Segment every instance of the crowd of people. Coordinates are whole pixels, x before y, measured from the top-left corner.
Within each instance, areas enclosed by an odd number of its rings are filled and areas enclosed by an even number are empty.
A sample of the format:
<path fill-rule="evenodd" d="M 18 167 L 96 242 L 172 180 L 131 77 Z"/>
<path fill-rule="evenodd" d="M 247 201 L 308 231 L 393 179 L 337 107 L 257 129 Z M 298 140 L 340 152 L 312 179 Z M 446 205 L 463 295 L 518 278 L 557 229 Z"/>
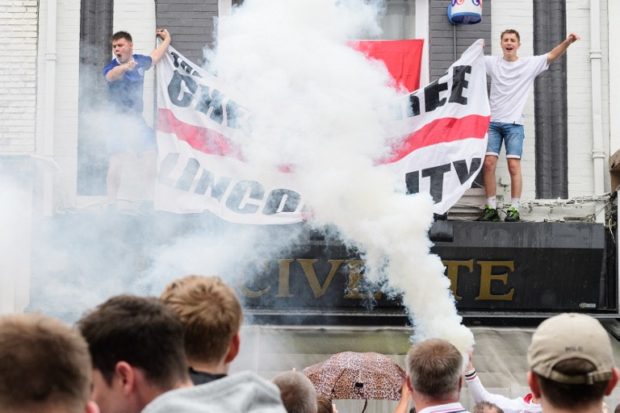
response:
<path fill-rule="evenodd" d="M 312 381 L 302 373 L 294 370 L 283 372 L 268 380 L 250 371 L 229 374 L 229 365 L 239 353 L 241 342 L 239 333 L 243 317 L 241 305 L 233 289 L 219 278 L 191 275 L 171 282 L 159 298 L 124 295 L 112 297 L 87 313 L 72 327 L 50 317 L 38 314 L 21 314 L 0 316 L 0 411 L 10 413 L 86 413 L 241 412 L 336 413 L 337 409 L 328 395 L 318 393 Z M 611 343 L 607 332 L 597 320 L 587 315 L 566 313 L 546 319 L 533 334 L 528 353 L 529 372 L 527 378 L 531 393 L 522 398 L 512 399 L 486 391 L 471 362 L 466 365 L 462 355 L 454 345 L 442 339 L 431 338 L 415 343 L 407 354 L 407 374 L 400 402 L 395 413 L 467 413 L 460 401 L 462 387 L 465 382 L 475 402 L 473 413 L 561 412 L 600 413 L 604 411 L 603 398 L 611 393 L 617 383 L 620 371 L 615 367 Z"/>

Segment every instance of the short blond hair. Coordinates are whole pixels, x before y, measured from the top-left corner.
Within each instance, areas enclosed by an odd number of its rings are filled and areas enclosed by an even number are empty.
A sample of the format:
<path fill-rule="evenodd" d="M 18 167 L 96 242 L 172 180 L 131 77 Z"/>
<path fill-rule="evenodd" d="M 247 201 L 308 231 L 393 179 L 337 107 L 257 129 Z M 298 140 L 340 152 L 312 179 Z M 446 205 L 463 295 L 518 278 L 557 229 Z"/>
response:
<path fill-rule="evenodd" d="M 44 412 L 56 408 L 69 412 L 83 412 L 88 401 L 90 393 L 92 366 L 87 344 L 78 332 L 56 319 L 38 314 L 17 314 L 0 317 L 0 393 L 0 407 L 12 412 Z"/>
<path fill-rule="evenodd" d="M 241 305 L 233 289 L 217 276 L 208 276 L 190 275 L 174 281 L 167 286 L 161 296 L 161 300 L 173 310 L 180 318 L 184 328 L 184 334 L 185 348 L 188 359 L 205 362 L 217 362 L 222 360 L 226 355 L 232 339 L 239 331 L 243 318 Z"/>

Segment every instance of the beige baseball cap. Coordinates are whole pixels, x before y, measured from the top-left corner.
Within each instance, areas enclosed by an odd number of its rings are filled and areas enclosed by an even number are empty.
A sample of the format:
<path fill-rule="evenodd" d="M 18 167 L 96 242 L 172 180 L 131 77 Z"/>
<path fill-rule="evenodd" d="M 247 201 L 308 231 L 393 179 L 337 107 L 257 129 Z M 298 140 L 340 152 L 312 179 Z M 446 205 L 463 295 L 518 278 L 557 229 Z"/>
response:
<path fill-rule="evenodd" d="M 571 313 L 565 313 L 550 318 L 541 323 L 533 335 L 528 351 L 528 362 L 530 370 L 541 376 L 556 382 L 567 384 L 592 384 L 596 382 L 605 381 L 611 379 L 614 362 L 611 342 L 606 331 L 595 318 L 583 314 Z M 596 368 L 589 373 L 570 375 L 554 370 L 558 363 L 570 359 L 583 359 L 592 363 Z"/>

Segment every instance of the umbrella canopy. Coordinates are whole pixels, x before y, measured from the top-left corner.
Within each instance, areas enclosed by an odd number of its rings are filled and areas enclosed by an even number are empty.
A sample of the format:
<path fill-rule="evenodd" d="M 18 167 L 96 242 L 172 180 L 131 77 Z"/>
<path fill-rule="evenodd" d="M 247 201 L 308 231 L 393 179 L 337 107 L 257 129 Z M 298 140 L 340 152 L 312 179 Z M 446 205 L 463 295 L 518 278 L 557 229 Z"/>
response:
<path fill-rule="evenodd" d="M 331 399 L 347 399 L 400 400 L 400 391 L 406 375 L 402 368 L 387 356 L 372 352 L 363 353 L 351 352 L 342 352 L 334 355 L 323 362 L 308 367 L 302 371 L 313 383 L 318 393 Z"/>

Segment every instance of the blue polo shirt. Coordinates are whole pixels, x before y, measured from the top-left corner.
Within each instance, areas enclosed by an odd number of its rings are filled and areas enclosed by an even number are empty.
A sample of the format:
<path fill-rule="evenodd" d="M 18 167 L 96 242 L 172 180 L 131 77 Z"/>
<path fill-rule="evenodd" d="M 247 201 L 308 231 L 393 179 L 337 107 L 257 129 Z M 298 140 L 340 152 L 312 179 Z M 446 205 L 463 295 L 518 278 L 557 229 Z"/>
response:
<path fill-rule="evenodd" d="M 116 110 L 129 114 L 141 115 L 143 110 L 143 97 L 144 75 L 146 71 L 152 66 L 152 60 L 150 56 L 134 54 L 133 58 L 137 65 L 131 70 L 124 73 L 123 77 L 117 80 L 108 83 L 108 88 L 110 101 Z M 106 65 L 103 70 L 103 75 L 106 76 L 109 71 L 121 64 L 115 57 L 111 62 Z"/>

